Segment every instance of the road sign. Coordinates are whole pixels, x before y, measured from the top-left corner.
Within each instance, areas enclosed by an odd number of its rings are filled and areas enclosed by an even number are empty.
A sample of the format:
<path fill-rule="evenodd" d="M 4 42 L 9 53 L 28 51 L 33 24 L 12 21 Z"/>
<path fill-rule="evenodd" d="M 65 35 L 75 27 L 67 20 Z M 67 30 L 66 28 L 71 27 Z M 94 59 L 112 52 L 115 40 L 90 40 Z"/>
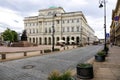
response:
<path fill-rule="evenodd" d="M 106 38 L 109 38 L 110 36 L 110 34 L 108 33 L 106 33 Z"/>

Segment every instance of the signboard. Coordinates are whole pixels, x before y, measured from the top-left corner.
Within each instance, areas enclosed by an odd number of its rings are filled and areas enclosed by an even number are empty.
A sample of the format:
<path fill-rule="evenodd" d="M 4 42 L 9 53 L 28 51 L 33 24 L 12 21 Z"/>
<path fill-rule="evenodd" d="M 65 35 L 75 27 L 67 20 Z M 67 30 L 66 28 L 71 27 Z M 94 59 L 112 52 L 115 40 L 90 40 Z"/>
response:
<path fill-rule="evenodd" d="M 110 36 L 110 34 L 108 33 L 106 33 L 106 38 L 109 38 Z"/>

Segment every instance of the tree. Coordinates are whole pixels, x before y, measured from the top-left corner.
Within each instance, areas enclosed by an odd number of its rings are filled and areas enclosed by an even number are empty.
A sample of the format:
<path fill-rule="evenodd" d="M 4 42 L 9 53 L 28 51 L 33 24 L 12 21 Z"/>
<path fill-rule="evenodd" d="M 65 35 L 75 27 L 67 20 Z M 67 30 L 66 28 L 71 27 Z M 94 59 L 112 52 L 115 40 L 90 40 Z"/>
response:
<path fill-rule="evenodd" d="M 13 36 L 13 41 L 18 41 L 18 36 L 17 32 L 16 32 L 13 30 L 11 31 Z"/>
<path fill-rule="evenodd" d="M 9 42 L 17 41 L 18 40 L 17 36 L 17 32 L 13 31 L 15 30 L 10 30 L 8 27 L 2 34 L 4 41 L 11 41 Z"/>

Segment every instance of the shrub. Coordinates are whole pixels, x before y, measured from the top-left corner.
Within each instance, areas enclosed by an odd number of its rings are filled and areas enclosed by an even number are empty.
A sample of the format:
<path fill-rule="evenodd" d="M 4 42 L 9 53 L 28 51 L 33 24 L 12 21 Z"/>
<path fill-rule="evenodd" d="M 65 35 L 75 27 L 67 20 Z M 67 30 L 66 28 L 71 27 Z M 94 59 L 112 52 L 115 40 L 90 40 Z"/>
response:
<path fill-rule="evenodd" d="M 101 56 L 105 55 L 105 51 L 100 51 L 96 54 L 100 56 Z"/>
<path fill-rule="evenodd" d="M 69 71 L 67 71 L 63 73 L 60 77 L 61 79 L 59 80 L 71 80 L 71 72 Z"/>
<path fill-rule="evenodd" d="M 80 63 L 76 65 L 82 68 L 87 68 L 93 66 L 91 64 L 87 63 Z"/>
<path fill-rule="evenodd" d="M 45 48 L 44 53 L 48 53 L 52 51 L 50 49 L 46 49 Z"/>
<path fill-rule="evenodd" d="M 56 70 L 51 73 L 50 74 L 48 78 L 48 80 L 60 80 L 60 73 Z"/>
<path fill-rule="evenodd" d="M 48 78 L 48 80 L 74 80 L 74 77 L 73 79 L 70 71 L 67 71 L 61 74 L 57 71 L 53 71 L 52 74 L 51 72 Z"/>
<path fill-rule="evenodd" d="M 55 48 L 54 51 L 60 51 L 60 49 L 59 48 Z"/>

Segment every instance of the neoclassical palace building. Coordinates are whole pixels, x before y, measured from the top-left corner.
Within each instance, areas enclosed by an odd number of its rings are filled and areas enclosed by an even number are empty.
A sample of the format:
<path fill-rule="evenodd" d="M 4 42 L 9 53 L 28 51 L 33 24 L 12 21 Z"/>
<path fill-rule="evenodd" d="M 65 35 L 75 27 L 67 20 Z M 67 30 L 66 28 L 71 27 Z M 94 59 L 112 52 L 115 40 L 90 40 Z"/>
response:
<path fill-rule="evenodd" d="M 25 17 L 24 21 L 24 25 L 25 29 L 27 32 L 28 40 L 29 42 L 38 44 L 43 45 L 47 45 L 52 44 L 53 40 L 52 41 L 53 37 L 52 39 L 53 31 L 54 31 L 54 38 L 55 44 L 57 44 L 59 40 L 64 40 L 66 44 L 71 44 L 70 40 L 71 41 L 73 41 L 77 44 L 81 44 L 80 43 L 84 44 L 89 43 L 93 43 L 94 39 L 94 30 L 89 26 L 85 17 L 81 11 L 73 12 L 65 12 L 63 8 L 61 7 L 55 7 L 57 8 L 53 7 L 55 8 L 51 8 L 40 10 L 39 9 L 39 13 L 38 16 L 35 16 Z M 54 29 L 53 28 L 54 26 Z"/>

